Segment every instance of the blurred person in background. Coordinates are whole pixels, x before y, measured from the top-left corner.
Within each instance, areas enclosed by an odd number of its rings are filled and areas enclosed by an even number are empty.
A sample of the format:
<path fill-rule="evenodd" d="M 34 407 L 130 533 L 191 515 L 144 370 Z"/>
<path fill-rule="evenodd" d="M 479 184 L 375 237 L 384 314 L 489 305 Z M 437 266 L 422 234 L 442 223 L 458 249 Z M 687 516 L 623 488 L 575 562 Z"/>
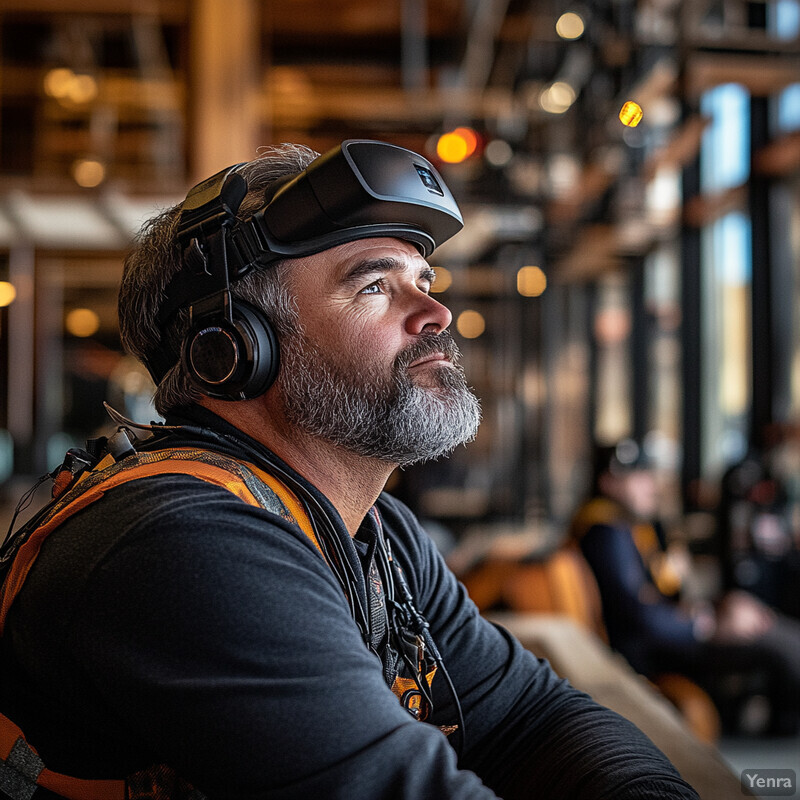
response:
<path fill-rule="evenodd" d="M 652 464 L 634 440 L 624 440 L 615 445 L 594 447 L 591 496 L 573 516 L 570 532 L 594 572 L 601 595 L 603 615 L 611 646 L 622 654 L 638 672 L 651 678 L 668 671 L 690 676 L 714 697 L 724 675 L 755 670 L 768 675 L 771 704 L 782 732 L 794 732 L 800 710 L 800 623 L 775 611 L 753 595 L 740 590 L 729 591 L 709 602 L 685 604 L 681 593 L 691 566 L 688 551 L 670 547 L 659 519 L 660 490 Z"/>
<path fill-rule="evenodd" d="M 800 451 L 797 432 L 790 426 L 773 425 L 766 429 L 762 437 L 765 444 L 762 448 L 751 448 L 743 459 L 729 467 L 722 476 L 720 487 L 721 495 L 716 514 L 716 544 L 721 563 L 722 582 L 725 589 L 744 589 L 784 613 L 800 620 L 800 592 L 797 587 L 800 576 Z"/>

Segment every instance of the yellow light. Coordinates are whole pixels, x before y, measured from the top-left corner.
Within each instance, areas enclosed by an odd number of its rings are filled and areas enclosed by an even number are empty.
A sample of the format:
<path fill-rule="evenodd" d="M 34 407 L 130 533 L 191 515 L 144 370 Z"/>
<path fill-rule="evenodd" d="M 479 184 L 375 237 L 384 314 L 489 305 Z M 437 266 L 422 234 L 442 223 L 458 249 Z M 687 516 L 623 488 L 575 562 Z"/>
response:
<path fill-rule="evenodd" d="M 465 310 L 458 316 L 456 324 L 457 330 L 464 338 L 473 339 L 482 335 L 485 330 L 485 322 L 484 318 L 479 312 L 472 310 Z"/>
<path fill-rule="evenodd" d="M 16 289 L 13 284 L 5 281 L 0 281 L 0 307 L 5 307 L 10 305 L 16 298 Z"/>
<path fill-rule="evenodd" d="M 619 113 L 619 118 L 623 124 L 629 127 L 636 127 L 640 122 L 643 116 L 643 112 L 640 106 L 635 101 L 626 101 Z"/>
<path fill-rule="evenodd" d="M 578 39 L 583 35 L 585 28 L 583 20 L 579 15 L 573 12 L 565 12 L 558 20 L 556 24 L 556 31 L 561 38 L 571 40 Z"/>
<path fill-rule="evenodd" d="M 90 74 L 76 74 L 70 68 L 52 68 L 44 77 L 44 89 L 46 94 L 58 100 L 61 105 L 67 107 L 71 105 L 80 105 L 88 103 L 95 99 L 98 93 L 98 85 L 96 79 Z"/>
<path fill-rule="evenodd" d="M 53 68 L 45 75 L 44 82 L 44 91 L 50 96 L 56 98 L 61 98 L 66 97 L 69 91 L 69 87 L 75 76 L 71 69 L 65 68 Z"/>
<path fill-rule="evenodd" d="M 100 324 L 99 316 L 93 310 L 85 308 L 77 308 L 72 310 L 67 314 L 65 322 L 65 327 L 70 334 L 77 337 L 84 338 L 92 336 L 99 330 Z"/>
<path fill-rule="evenodd" d="M 431 293 L 440 293 L 445 291 L 452 285 L 452 273 L 446 268 L 437 266 L 433 268 L 436 275 L 436 279 L 431 287 Z"/>
<path fill-rule="evenodd" d="M 81 75 L 75 75 L 69 86 L 68 96 L 71 101 L 76 104 L 85 104 L 96 98 L 98 91 L 97 81 L 91 75 L 85 74 Z"/>
<path fill-rule="evenodd" d="M 437 142 L 436 149 L 437 154 L 441 160 L 447 163 L 459 163 L 465 160 L 475 152 L 478 142 L 477 134 L 471 128 L 460 127 L 440 136 Z"/>
<path fill-rule="evenodd" d="M 517 276 L 517 289 L 520 294 L 527 297 L 538 297 L 545 291 L 547 284 L 547 277 L 539 266 L 526 266 L 519 269 Z"/>
<path fill-rule="evenodd" d="M 72 170 L 73 177 L 78 184 L 85 188 L 92 188 L 97 186 L 104 181 L 106 173 L 104 164 L 98 160 L 92 159 L 79 159 L 73 163 Z"/>

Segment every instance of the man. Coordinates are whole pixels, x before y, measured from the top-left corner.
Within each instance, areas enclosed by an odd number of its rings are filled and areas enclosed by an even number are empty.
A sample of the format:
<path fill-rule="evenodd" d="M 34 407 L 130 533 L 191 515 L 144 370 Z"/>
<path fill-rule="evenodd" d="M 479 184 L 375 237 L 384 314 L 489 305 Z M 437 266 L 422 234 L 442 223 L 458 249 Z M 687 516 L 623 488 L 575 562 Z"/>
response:
<path fill-rule="evenodd" d="M 640 673 L 652 678 L 672 671 L 688 675 L 717 697 L 725 675 L 759 672 L 768 676 L 774 728 L 794 732 L 800 708 L 800 623 L 776 612 L 750 594 L 740 590 L 729 591 L 713 601 L 686 605 L 681 595 L 685 578 L 691 569 L 686 554 L 671 549 L 657 520 L 660 500 L 657 479 L 651 463 L 635 441 L 627 439 L 613 445 L 594 447 L 592 497 L 574 516 L 570 534 L 578 542 L 597 579 L 609 641 Z"/>
<path fill-rule="evenodd" d="M 19 725 L 50 770 L 80 778 L 115 779 L 161 763 L 180 777 L 158 797 L 195 796 L 230 800 L 248 798 L 697 798 L 664 757 L 635 727 L 564 683 L 506 633 L 483 621 L 407 508 L 381 492 L 394 468 L 443 455 L 475 436 L 479 406 L 467 387 L 448 328 L 450 313 L 429 294 L 434 275 L 423 255 L 460 228 L 460 215 L 440 176 L 423 157 L 379 142 L 349 142 L 320 158 L 304 148 L 285 146 L 196 187 L 181 207 L 148 223 L 126 264 L 119 304 L 123 341 L 150 369 L 158 383 L 155 400 L 167 423 L 133 453 L 113 439 L 115 481 L 131 462 L 146 470 L 167 462 L 167 469 L 116 485 L 101 476 L 101 496 L 53 527 L 7 617 L 2 663 L 14 682 L 14 697 L 4 690 L 2 710 Z M 211 480 L 219 465 L 238 478 Z"/>

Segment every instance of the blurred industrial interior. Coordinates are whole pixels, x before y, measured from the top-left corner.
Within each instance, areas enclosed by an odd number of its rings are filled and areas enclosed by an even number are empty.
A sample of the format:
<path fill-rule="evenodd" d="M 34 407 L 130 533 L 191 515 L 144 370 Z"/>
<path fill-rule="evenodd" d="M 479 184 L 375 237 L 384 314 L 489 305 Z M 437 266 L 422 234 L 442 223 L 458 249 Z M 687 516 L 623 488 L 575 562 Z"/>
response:
<path fill-rule="evenodd" d="M 633 438 L 648 452 L 664 487 L 662 515 L 670 536 L 694 557 L 690 592 L 711 594 L 723 579 L 719 530 L 723 516 L 770 514 L 774 523 L 732 553 L 735 581 L 800 616 L 796 582 L 800 544 L 800 0 L 288 0 L 279 3 L 250 0 L 2 0 L 0 23 L 0 471 L 5 520 L 23 490 L 59 463 L 65 448 L 112 429 L 103 400 L 141 422 L 153 418 L 150 378 L 119 347 L 115 299 L 124 251 L 142 221 L 158 209 L 181 201 L 189 185 L 231 163 L 251 159 L 262 145 L 292 140 L 323 151 L 347 138 L 378 138 L 425 153 L 442 172 L 464 210 L 466 229 L 433 255 L 441 299 L 450 307 L 467 374 L 483 403 L 484 421 L 477 441 L 448 459 L 397 473 L 391 488 L 424 517 L 459 571 L 491 555 L 532 558 L 556 548 L 588 487 L 591 444 Z M 769 757 L 798 770 L 800 739 L 764 739 L 757 708 L 720 744 L 737 767 L 757 766 Z M 779 500 L 731 493 L 723 477 L 750 460 L 780 489 Z M 642 109 L 641 122 L 619 116 L 628 100 Z"/>

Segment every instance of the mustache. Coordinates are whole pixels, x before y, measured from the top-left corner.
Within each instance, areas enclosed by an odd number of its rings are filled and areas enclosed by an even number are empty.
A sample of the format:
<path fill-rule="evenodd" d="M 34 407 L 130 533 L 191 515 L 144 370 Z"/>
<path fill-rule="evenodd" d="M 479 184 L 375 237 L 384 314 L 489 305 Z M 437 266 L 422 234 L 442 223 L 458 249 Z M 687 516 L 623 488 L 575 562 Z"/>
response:
<path fill-rule="evenodd" d="M 395 359 L 395 368 L 403 369 L 408 367 L 413 362 L 418 359 L 441 352 L 451 362 L 456 366 L 461 356 L 461 352 L 449 331 L 443 331 L 437 334 L 426 332 L 421 333 L 415 342 L 400 352 Z"/>

